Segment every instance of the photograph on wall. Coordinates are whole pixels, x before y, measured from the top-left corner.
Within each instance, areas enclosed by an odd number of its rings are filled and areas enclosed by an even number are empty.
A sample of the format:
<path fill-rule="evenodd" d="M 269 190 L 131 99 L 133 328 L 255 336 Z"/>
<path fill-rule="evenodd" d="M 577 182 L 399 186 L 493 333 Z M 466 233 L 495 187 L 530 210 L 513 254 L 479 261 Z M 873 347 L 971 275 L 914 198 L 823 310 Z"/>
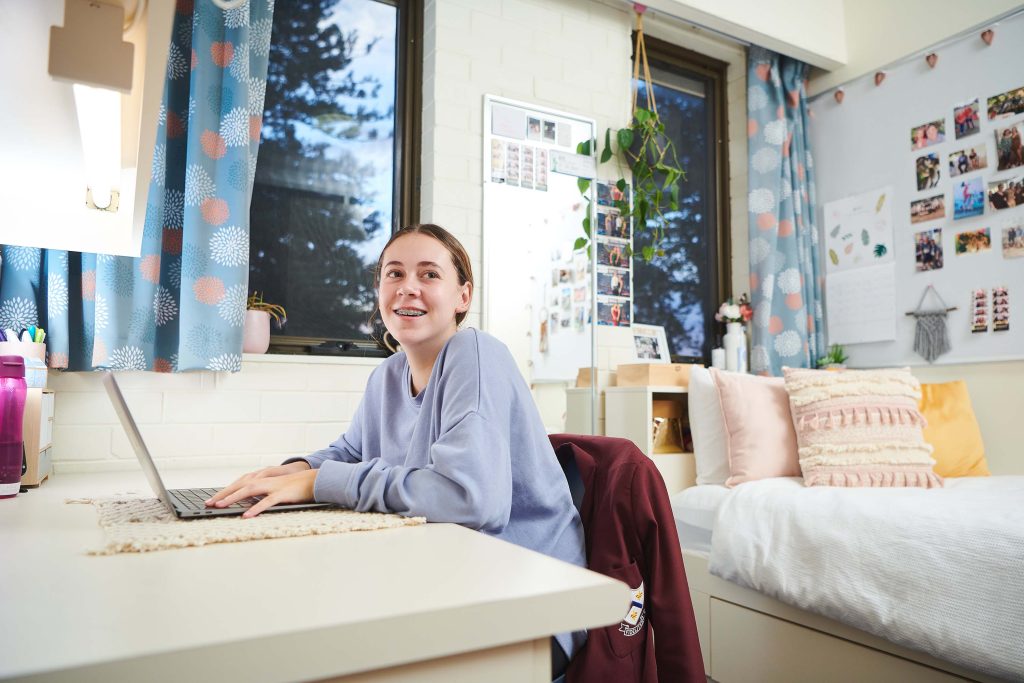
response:
<path fill-rule="evenodd" d="M 1024 177 L 1020 176 L 1009 177 L 988 183 L 988 198 L 989 206 L 994 210 L 1000 210 L 1024 206 Z"/>
<path fill-rule="evenodd" d="M 996 142 L 997 160 L 997 170 L 1006 170 L 1024 165 L 1024 145 L 1022 141 L 1024 128 L 1020 122 L 1010 126 L 1002 128 L 995 128 L 994 133 Z"/>
<path fill-rule="evenodd" d="M 960 105 L 954 106 L 954 114 L 955 138 L 959 139 L 979 132 L 980 110 L 979 99 L 974 99 L 973 101 Z"/>
<path fill-rule="evenodd" d="M 974 289 L 971 295 L 972 300 L 971 317 L 971 329 L 972 333 L 983 333 L 988 331 L 988 320 L 987 316 L 988 308 L 988 294 L 986 289 Z"/>
<path fill-rule="evenodd" d="M 539 147 L 536 151 L 536 162 L 535 189 L 541 191 L 548 191 L 548 150 Z"/>
<path fill-rule="evenodd" d="M 596 214 L 597 228 L 597 236 L 625 239 L 630 238 L 627 222 L 616 209 L 600 207 Z"/>
<path fill-rule="evenodd" d="M 514 143 L 508 143 L 506 147 L 506 183 L 511 186 L 519 186 L 520 182 L 521 145 Z"/>
<path fill-rule="evenodd" d="M 994 287 L 992 291 L 992 309 L 993 331 L 1009 331 L 1010 321 L 1008 293 L 1008 288 L 1004 286 L 1000 287 Z"/>
<path fill-rule="evenodd" d="M 824 208 L 825 224 L 825 247 L 829 260 L 825 267 L 830 272 L 876 265 L 893 260 L 893 230 L 891 210 L 891 188 L 885 187 L 827 203 Z"/>
<path fill-rule="evenodd" d="M 535 148 L 530 145 L 523 145 L 522 152 L 521 175 L 521 186 L 526 189 L 533 189 L 534 185 L 534 164 Z"/>
<path fill-rule="evenodd" d="M 541 119 L 528 116 L 527 119 L 527 139 L 533 141 L 540 141 L 542 138 L 542 128 Z"/>
<path fill-rule="evenodd" d="M 916 158 L 916 170 L 917 190 L 920 191 L 937 187 L 941 178 L 941 167 L 939 156 L 933 152 Z"/>
<path fill-rule="evenodd" d="M 983 169 L 987 167 L 987 160 L 986 149 L 984 145 L 963 149 L 952 152 L 949 156 L 949 174 L 951 178 L 964 174 Z"/>
<path fill-rule="evenodd" d="M 945 217 L 944 195 L 940 194 L 928 198 L 912 201 L 910 207 L 911 223 L 913 224 L 925 222 Z"/>
<path fill-rule="evenodd" d="M 1024 224 L 1017 224 L 1002 228 L 1002 252 L 1003 258 L 1024 258 Z"/>
<path fill-rule="evenodd" d="M 922 272 L 941 269 L 943 265 L 942 228 L 935 228 L 915 233 L 915 259 L 917 272 Z"/>
<path fill-rule="evenodd" d="M 600 206 L 606 206 L 613 207 L 616 201 L 621 201 L 624 197 L 624 193 L 618 189 L 615 185 L 599 182 L 596 183 L 597 203 Z"/>
<path fill-rule="evenodd" d="M 980 215 L 984 213 L 985 193 L 982 177 L 978 176 L 958 183 L 954 186 L 953 195 L 954 212 L 953 219 L 957 220 Z"/>
<path fill-rule="evenodd" d="M 915 150 L 942 143 L 945 141 L 945 120 L 944 118 L 913 127 L 910 134 L 912 149 Z"/>
<path fill-rule="evenodd" d="M 630 326 L 630 306 L 629 299 L 602 298 L 598 300 L 598 324 L 609 326 Z"/>
<path fill-rule="evenodd" d="M 974 230 L 957 233 L 955 239 L 955 252 L 958 256 L 967 254 L 971 254 L 985 252 L 991 250 L 991 244 L 990 229 L 986 227 Z"/>
<path fill-rule="evenodd" d="M 665 328 L 661 326 L 635 323 L 631 327 L 634 345 L 634 352 L 633 361 L 640 363 L 671 363 L 671 358 Z"/>
<path fill-rule="evenodd" d="M 597 256 L 597 261 L 598 265 L 618 267 L 628 267 L 628 245 L 624 242 L 605 240 L 599 240 L 597 244 L 598 249 Z"/>
<path fill-rule="evenodd" d="M 599 295 L 628 297 L 631 296 L 630 283 L 630 270 L 622 268 L 599 267 L 597 277 L 597 290 Z"/>
<path fill-rule="evenodd" d="M 543 141 L 551 143 L 556 143 L 557 139 L 557 124 L 553 121 L 544 120 L 542 123 L 543 129 Z"/>
<path fill-rule="evenodd" d="M 504 183 L 506 178 L 505 173 L 505 151 L 503 142 L 496 139 L 491 139 L 491 182 L 500 183 Z"/>
<path fill-rule="evenodd" d="M 559 122 L 556 127 L 557 128 L 556 137 L 556 144 L 559 146 L 567 147 L 571 145 L 571 128 L 567 123 Z"/>
<path fill-rule="evenodd" d="M 1024 86 L 987 98 L 987 113 L 990 120 L 1009 117 L 1024 112 Z"/>

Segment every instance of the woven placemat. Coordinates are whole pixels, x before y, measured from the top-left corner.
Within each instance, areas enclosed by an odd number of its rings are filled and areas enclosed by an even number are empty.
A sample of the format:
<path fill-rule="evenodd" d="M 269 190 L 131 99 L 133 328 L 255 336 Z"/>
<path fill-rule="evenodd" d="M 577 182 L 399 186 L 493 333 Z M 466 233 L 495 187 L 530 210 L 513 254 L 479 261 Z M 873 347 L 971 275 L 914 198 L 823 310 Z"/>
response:
<path fill-rule="evenodd" d="M 179 520 L 157 499 L 109 498 L 105 499 L 72 499 L 65 502 L 91 504 L 96 508 L 104 535 L 104 546 L 88 550 L 89 555 L 106 555 L 144 552 L 231 542 L 372 530 L 425 524 L 424 517 L 404 517 L 393 514 L 362 512 L 339 509 L 320 509 L 262 514 L 252 518 L 230 517 L 190 520 Z"/>

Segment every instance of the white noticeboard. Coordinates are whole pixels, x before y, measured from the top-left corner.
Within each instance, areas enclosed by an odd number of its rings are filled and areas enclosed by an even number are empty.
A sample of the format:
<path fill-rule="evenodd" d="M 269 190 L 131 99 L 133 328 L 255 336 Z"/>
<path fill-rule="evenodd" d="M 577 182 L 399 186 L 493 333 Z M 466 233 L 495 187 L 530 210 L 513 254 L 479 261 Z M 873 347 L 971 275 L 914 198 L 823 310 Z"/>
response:
<path fill-rule="evenodd" d="M 483 245 L 485 266 L 483 292 L 483 328 L 507 344 L 530 382 L 573 382 L 579 368 L 592 366 L 594 268 L 585 251 L 573 251 L 574 241 L 584 235 L 582 227 L 588 204 L 579 189 L 577 174 L 594 173 L 593 158 L 576 155 L 577 144 L 593 138 L 596 127 L 594 120 L 488 95 L 484 100 Z M 555 156 L 559 157 L 558 172 L 551 167 Z"/>

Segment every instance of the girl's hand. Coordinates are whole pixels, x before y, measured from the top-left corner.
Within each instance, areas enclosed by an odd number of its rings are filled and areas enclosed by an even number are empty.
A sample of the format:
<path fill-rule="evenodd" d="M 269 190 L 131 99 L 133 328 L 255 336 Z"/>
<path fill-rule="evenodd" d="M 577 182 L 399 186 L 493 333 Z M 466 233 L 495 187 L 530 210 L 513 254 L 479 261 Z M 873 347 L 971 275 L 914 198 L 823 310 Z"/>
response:
<path fill-rule="evenodd" d="M 243 517 L 251 517 L 278 503 L 309 502 L 313 500 L 313 484 L 316 474 L 305 461 L 297 461 L 286 465 L 267 467 L 244 475 L 231 484 L 223 488 L 204 503 L 209 507 L 223 508 L 245 498 L 255 496 L 265 496 L 258 503 L 244 513 Z"/>

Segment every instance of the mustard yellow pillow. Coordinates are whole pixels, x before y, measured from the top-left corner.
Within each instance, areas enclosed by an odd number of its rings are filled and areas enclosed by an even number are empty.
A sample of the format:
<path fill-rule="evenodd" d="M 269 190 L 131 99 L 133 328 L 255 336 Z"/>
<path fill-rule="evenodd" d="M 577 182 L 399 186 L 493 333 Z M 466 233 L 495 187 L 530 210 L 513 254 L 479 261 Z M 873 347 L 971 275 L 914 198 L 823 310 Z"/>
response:
<path fill-rule="evenodd" d="M 928 422 L 923 431 L 925 441 L 933 446 L 934 471 L 942 477 L 989 476 L 990 472 L 985 457 L 982 436 L 972 408 L 966 382 L 962 381 L 934 384 L 922 384 L 919 410 Z"/>

